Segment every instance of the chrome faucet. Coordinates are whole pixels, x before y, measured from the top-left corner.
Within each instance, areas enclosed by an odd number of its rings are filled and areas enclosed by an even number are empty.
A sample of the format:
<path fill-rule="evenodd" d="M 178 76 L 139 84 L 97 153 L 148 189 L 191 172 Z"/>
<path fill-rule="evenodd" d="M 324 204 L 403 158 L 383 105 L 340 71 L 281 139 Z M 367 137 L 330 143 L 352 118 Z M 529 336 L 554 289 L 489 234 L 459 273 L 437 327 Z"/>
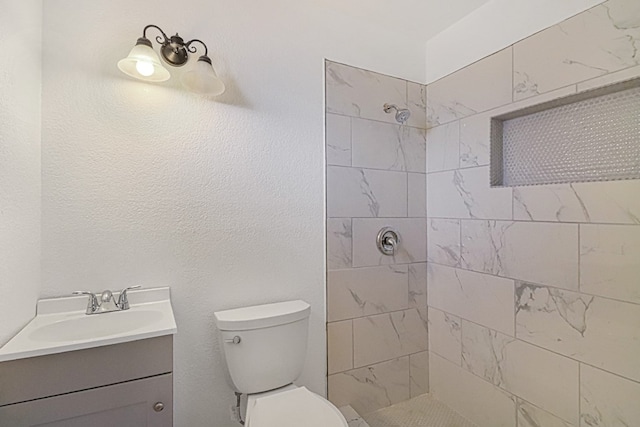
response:
<path fill-rule="evenodd" d="M 85 295 L 89 296 L 86 312 L 87 315 L 94 314 L 109 313 L 107 312 L 127 310 L 131 307 L 130 306 L 127 295 L 127 291 L 131 289 L 137 289 L 142 286 L 138 285 L 129 287 L 128 287 L 120 291 L 117 302 L 114 298 L 113 294 L 110 290 L 106 290 L 101 293 L 99 300 L 97 295 L 91 292 L 85 291 L 74 291 L 72 295 Z"/>

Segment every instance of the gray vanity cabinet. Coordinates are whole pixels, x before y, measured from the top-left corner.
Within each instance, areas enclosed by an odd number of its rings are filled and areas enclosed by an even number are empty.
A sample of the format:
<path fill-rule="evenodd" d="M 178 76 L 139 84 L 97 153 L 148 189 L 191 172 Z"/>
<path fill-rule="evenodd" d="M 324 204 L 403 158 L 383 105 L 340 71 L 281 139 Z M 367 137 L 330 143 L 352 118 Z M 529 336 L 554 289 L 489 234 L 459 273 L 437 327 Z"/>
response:
<path fill-rule="evenodd" d="M 0 427 L 173 427 L 172 335 L 127 343 L 18 360 L 0 363 Z"/>

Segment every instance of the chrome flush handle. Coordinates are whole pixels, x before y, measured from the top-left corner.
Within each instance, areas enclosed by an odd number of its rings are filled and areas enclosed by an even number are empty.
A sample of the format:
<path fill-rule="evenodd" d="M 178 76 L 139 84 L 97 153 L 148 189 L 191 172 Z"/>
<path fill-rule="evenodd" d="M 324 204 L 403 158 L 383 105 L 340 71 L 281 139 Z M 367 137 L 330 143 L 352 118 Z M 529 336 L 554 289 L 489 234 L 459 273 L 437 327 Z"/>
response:
<path fill-rule="evenodd" d="M 231 339 L 225 339 L 224 342 L 226 343 L 233 344 L 237 344 L 241 343 L 242 340 L 240 336 L 235 336 Z"/>

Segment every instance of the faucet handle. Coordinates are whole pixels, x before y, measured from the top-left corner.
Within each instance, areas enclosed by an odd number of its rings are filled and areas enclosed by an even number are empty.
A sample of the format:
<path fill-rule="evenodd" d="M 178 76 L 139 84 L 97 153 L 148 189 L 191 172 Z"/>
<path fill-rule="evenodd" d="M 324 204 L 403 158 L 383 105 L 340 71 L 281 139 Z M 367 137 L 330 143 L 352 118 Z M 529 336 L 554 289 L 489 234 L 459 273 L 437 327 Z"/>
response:
<path fill-rule="evenodd" d="M 116 305 L 118 306 L 120 310 L 127 310 L 130 308 L 127 295 L 127 291 L 131 289 L 136 289 L 141 288 L 141 285 L 137 285 L 129 287 L 128 287 L 122 290 L 119 295 L 118 301 Z"/>
<path fill-rule="evenodd" d="M 89 298 L 86 311 L 87 314 L 92 314 L 96 312 L 99 306 L 98 300 L 95 294 L 91 292 L 85 291 L 75 291 L 71 293 L 74 295 L 85 295 L 89 296 Z"/>

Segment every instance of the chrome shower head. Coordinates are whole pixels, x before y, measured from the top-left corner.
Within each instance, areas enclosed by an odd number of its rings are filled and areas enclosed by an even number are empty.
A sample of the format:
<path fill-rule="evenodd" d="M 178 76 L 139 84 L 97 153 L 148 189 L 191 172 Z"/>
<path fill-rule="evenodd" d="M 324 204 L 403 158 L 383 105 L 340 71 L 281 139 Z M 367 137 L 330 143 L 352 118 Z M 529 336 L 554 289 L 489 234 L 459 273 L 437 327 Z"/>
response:
<path fill-rule="evenodd" d="M 394 110 L 396 110 L 395 118 L 400 124 L 404 124 L 410 117 L 411 112 L 407 109 L 398 108 L 395 104 L 384 104 L 383 109 L 385 113 L 390 113 Z"/>

